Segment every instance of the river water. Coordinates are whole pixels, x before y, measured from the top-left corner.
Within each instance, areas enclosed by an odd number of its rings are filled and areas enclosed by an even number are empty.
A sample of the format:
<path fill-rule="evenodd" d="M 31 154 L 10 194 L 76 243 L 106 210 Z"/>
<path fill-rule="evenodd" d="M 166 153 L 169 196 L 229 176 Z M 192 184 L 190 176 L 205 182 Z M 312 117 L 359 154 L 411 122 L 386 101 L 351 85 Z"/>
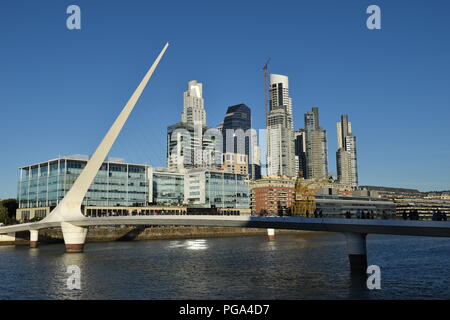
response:
<path fill-rule="evenodd" d="M 433 238 L 371 235 L 367 236 L 369 265 L 374 264 L 381 268 L 381 290 L 367 290 L 365 282 L 350 276 L 344 235 L 331 233 L 309 233 L 305 235 L 277 235 L 276 241 L 268 241 L 265 236 L 236 237 L 182 240 L 160 240 L 133 242 L 88 243 L 82 254 L 65 254 L 63 244 L 42 245 L 37 249 L 29 249 L 24 246 L 0 247 L 0 299 L 450 299 L 450 238 Z M 71 265 L 77 265 L 81 271 L 81 290 L 69 290 L 67 284 L 68 275 L 66 267 Z"/>

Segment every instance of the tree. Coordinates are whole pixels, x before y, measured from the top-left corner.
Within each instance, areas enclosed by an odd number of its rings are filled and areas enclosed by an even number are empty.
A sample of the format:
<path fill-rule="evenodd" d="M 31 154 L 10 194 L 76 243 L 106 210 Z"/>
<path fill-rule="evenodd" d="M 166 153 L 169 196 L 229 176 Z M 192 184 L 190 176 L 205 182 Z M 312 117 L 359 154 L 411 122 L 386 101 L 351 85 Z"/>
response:
<path fill-rule="evenodd" d="M 15 223 L 16 208 L 17 209 L 18 208 L 18 204 L 16 200 L 17 199 L 7 199 L 0 201 L 0 223 L 4 223 L 6 225 Z"/>
<path fill-rule="evenodd" d="M 8 216 L 8 212 L 7 208 L 4 207 L 0 201 L 0 223 L 7 224 Z"/>
<path fill-rule="evenodd" d="M 15 219 L 16 213 L 17 208 L 18 210 L 18 203 L 16 199 L 10 198 L 11 199 L 7 199 L 0 201 L 0 204 L 7 209 L 8 218 Z"/>

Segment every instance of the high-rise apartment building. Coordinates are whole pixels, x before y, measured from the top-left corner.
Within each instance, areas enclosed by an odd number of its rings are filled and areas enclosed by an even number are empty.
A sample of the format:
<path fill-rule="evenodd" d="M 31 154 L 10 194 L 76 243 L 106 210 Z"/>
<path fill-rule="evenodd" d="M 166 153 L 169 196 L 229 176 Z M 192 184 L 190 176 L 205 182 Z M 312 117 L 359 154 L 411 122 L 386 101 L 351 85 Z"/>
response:
<path fill-rule="evenodd" d="M 289 86 L 288 77 L 283 75 L 270 74 L 270 84 L 269 93 L 270 97 L 269 110 L 267 121 L 267 162 L 269 175 L 278 175 L 295 176 L 295 157 L 294 152 L 293 129 L 292 106 L 292 100 L 289 95 Z"/>
<path fill-rule="evenodd" d="M 348 115 L 341 115 L 341 121 L 336 123 L 337 130 L 338 150 L 336 153 L 338 182 L 354 186 L 357 186 L 358 182 L 357 164 L 356 149 L 356 137 L 352 135 L 351 122 L 348 121 Z"/>
<path fill-rule="evenodd" d="M 319 111 L 317 107 L 313 107 L 311 111 L 305 114 L 305 147 L 306 169 L 306 173 L 305 177 L 308 179 L 315 178 L 319 179 L 324 178 L 328 175 L 327 148 L 326 132 L 319 124 Z"/>
<path fill-rule="evenodd" d="M 280 107 L 284 107 L 286 111 L 287 119 L 290 128 L 292 131 L 294 126 L 293 123 L 293 118 L 292 99 L 289 94 L 289 81 L 287 76 L 275 74 L 270 74 L 270 86 L 269 90 L 270 102 L 270 112 L 273 108 Z"/>

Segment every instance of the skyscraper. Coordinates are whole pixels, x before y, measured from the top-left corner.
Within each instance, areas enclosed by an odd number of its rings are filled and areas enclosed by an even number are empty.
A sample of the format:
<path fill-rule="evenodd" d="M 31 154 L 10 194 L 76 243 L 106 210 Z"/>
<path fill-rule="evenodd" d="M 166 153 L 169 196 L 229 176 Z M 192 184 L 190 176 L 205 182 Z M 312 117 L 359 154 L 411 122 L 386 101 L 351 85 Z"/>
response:
<path fill-rule="evenodd" d="M 270 74 L 270 90 L 269 88 L 270 104 L 269 111 L 278 107 L 283 107 L 286 111 L 287 120 L 289 124 L 289 127 L 292 131 L 294 127 L 293 120 L 292 99 L 289 95 L 289 81 L 287 76 L 275 74 Z"/>
<path fill-rule="evenodd" d="M 183 107 L 183 111 L 181 117 L 182 121 L 174 125 L 168 126 L 167 137 L 167 167 L 172 168 L 209 167 L 217 167 L 221 165 L 222 161 L 221 146 L 223 140 L 219 129 L 206 127 L 206 113 L 204 107 L 204 100 L 202 94 L 202 83 L 193 80 L 188 82 L 188 89 L 184 92 Z M 216 147 L 218 143 L 220 148 Z"/>
<path fill-rule="evenodd" d="M 326 130 L 322 129 L 319 124 L 319 111 L 317 107 L 313 107 L 311 111 L 305 114 L 305 143 L 306 173 L 305 177 L 308 179 L 315 178 L 319 179 L 324 178 L 328 175 L 327 150 Z"/>
<path fill-rule="evenodd" d="M 230 106 L 227 110 L 224 120 L 221 126 L 223 138 L 223 153 L 245 154 L 247 160 L 249 177 L 252 179 L 260 179 L 260 162 L 255 159 L 260 154 L 255 154 L 255 145 L 257 145 L 257 138 L 256 131 L 252 130 L 251 119 L 251 109 L 244 104 Z"/>
<path fill-rule="evenodd" d="M 301 176 L 304 177 L 306 176 L 306 136 L 305 129 L 302 129 L 294 131 L 294 136 L 295 158 L 295 172 L 298 174 L 300 170 L 301 172 Z"/>
<path fill-rule="evenodd" d="M 289 95 L 289 86 L 288 77 L 283 75 L 270 74 L 270 86 L 269 93 L 270 97 L 269 112 L 267 122 L 268 157 L 267 161 L 268 165 L 268 175 L 277 175 L 296 176 L 295 169 L 293 131 L 292 104 L 292 100 Z"/>
<path fill-rule="evenodd" d="M 202 83 L 200 83 L 195 80 L 188 81 L 188 86 L 187 91 L 184 92 L 184 101 L 183 99 L 184 107 L 181 122 L 186 123 L 193 125 L 196 124 L 200 124 L 206 127 L 206 113 L 204 107 L 204 100 L 202 94 Z"/>
<path fill-rule="evenodd" d="M 358 182 L 357 164 L 356 149 L 356 137 L 352 135 L 351 122 L 348 121 L 348 115 L 341 115 L 341 121 L 336 123 L 337 130 L 338 150 L 336 153 L 338 182 L 348 184 L 353 186 L 357 186 Z"/>

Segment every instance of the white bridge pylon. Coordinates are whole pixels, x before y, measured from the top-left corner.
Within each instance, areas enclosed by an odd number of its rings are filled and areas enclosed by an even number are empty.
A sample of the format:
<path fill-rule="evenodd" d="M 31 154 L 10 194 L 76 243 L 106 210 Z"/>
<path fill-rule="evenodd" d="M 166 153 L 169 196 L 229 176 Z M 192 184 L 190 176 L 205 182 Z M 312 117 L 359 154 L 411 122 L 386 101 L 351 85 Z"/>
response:
<path fill-rule="evenodd" d="M 169 43 L 166 43 L 164 47 L 158 56 L 121 112 L 101 142 L 81 173 L 65 196 L 46 218 L 40 221 L 43 223 L 48 222 L 68 222 L 78 220 L 85 218 L 81 211 L 81 206 L 84 198 L 88 190 L 115 141 L 132 111 L 165 52 L 168 47 Z"/>
<path fill-rule="evenodd" d="M 164 47 L 120 113 L 92 156 L 88 161 L 85 167 L 63 199 L 59 203 L 50 213 L 47 217 L 40 221 L 29 226 L 30 234 L 30 247 L 37 247 L 37 237 L 38 229 L 43 225 L 50 225 L 59 224 L 61 227 L 67 252 L 82 252 L 84 247 L 85 240 L 87 232 L 87 228 L 74 225 L 71 222 L 87 219 L 81 212 L 81 206 L 84 198 L 88 190 L 115 141 L 132 111 L 169 45 L 167 42 Z"/>

